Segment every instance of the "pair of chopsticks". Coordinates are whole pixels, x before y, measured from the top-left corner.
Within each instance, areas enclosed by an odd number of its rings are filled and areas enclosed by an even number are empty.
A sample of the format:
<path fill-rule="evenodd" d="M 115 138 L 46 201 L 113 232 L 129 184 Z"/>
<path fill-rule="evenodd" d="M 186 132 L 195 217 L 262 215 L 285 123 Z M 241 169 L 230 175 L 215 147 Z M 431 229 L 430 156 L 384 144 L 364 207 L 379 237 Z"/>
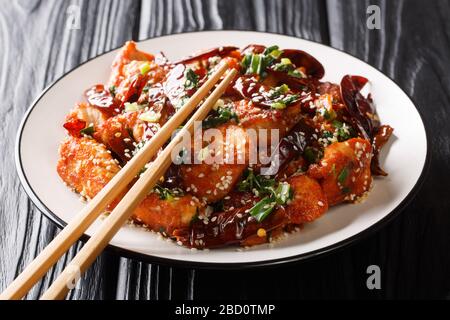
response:
<path fill-rule="evenodd" d="M 102 223 L 99 228 L 57 278 L 40 299 L 64 299 L 76 279 L 89 267 L 131 215 L 134 210 L 144 199 L 170 166 L 172 150 L 179 144 L 184 134 L 192 134 L 198 121 L 203 120 L 234 78 L 237 73 L 235 69 L 230 69 L 224 78 L 208 97 L 208 94 L 228 69 L 228 65 L 222 64 L 196 92 L 189 100 L 157 133 L 113 178 L 67 225 L 6 289 L 0 296 L 0 300 L 11 299 L 21 299 L 45 274 L 74 243 L 81 237 L 86 230 L 100 215 L 111 202 L 125 189 L 165 143 L 170 139 L 173 132 L 179 128 L 202 100 L 206 99 L 194 114 L 154 161 L 149 166 L 118 204 Z"/>

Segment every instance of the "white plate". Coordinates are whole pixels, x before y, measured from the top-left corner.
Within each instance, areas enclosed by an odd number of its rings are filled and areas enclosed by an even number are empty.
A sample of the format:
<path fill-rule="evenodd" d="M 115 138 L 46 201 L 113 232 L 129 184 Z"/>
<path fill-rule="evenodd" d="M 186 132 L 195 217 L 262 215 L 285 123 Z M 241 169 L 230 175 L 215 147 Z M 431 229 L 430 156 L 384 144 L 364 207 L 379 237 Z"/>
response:
<path fill-rule="evenodd" d="M 283 48 L 301 49 L 313 55 L 324 65 L 326 73 L 324 79 L 338 83 L 345 74 L 362 75 L 371 81 L 371 90 L 381 121 L 395 128 L 394 135 L 382 152 L 381 161 L 383 167 L 390 175 L 385 178 L 375 179 L 372 192 L 364 203 L 343 205 L 331 208 L 323 217 L 306 225 L 303 230 L 279 242 L 273 247 L 262 245 L 241 251 L 231 248 L 206 251 L 193 251 L 159 239 L 152 233 L 128 226 L 123 227 L 110 243 L 123 254 L 150 261 L 189 266 L 204 266 L 212 268 L 265 265 L 302 259 L 332 250 L 359 238 L 374 226 L 378 226 L 408 201 L 422 179 L 427 156 L 427 140 L 424 126 L 418 112 L 409 97 L 391 80 L 373 67 L 350 55 L 318 43 L 281 35 L 254 32 L 234 31 L 211 31 L 180 34 L 156 38 L 140 42 L 138 46 L 142 50 L 154 53 L 162 51 L 171 59 L 181 58 L 200 50 L 225 45 L 244 46 L 251 43 L 270 45 L 276 44 Z M 33 201 L 48 217 L 61 226 L 71 219 L 83 206 L 78 197 L 63 184 L 55 169 L 58 157 L 58 146 L 66 134 L 62 126 L 66 114 L 81 97 L 82 92 L 93 84 L 106 82 L 110 71 L 110 67 L 117 49 L 84 63 L 55 82 L 30 107 L 19 129 L 16 148 L 16 164 L 22 184 Z M 98 221 L 86 232 L 90 235 L 98 228 Z"/>

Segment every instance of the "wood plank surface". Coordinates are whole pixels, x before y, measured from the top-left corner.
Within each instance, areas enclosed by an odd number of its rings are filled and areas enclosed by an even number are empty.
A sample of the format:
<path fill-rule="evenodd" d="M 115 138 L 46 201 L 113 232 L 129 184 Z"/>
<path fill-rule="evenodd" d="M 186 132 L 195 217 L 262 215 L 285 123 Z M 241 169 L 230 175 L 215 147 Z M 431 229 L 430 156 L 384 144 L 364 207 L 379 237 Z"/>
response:
<path fill-rule="evenodd" d="M 144 299 L 303 298 L 439 298 L 449 297 L 450 287 L 450 198 L 448 192 L 450 185 L 450 131 L 448 123 L 450 116 L 450 77 L 448 73 L 450 65 L 450 3 L 444 0 L 429 2 L 414 0 L 391 1 L 325 0 L 243 0 L 147 0 L 135 1 L 121 0 L 79 1 L 41 0 L 16 0 L 0 7 L 0 90 L 3 100 L 0 110 L 0 162 L 0 291 L 7 286 L 18 273 L 58 232 L 57 228 L 35 208 L 22 189 L 16 175 L 13 153 L 17 128 L 28 106 L 43 89 L 57 78 L 87 59 L 120 45 L 128 39 L 144 39 L 157 36 L 188 31 L 230 29 L 268 31 L 310 39 L 337 47 L 370 63 L 394 79 L 412 98 L 422 113 L 426 123 L 431 144 L 432 161 L 428 177 L 419 194 L 398 218 L 377 233 L 354 245 L 324 257 L 303 263 L 276 268 L 241 271 L 217 271 L 182 269 L 148 264 L 120 257 L 108 252 L 101 255 L 95 264 L 83 278 L 80 288 L 69 295 L 70 299 Z M 80 247 L 79 242 L 26 298 L 35 299 L 42 293 Z M 366 286 L 366 267 L 372 264 L 380 265 L 382 274 L 382 289 L 370 291 Z M 380 30 L 368 30 L 366 8 L 374 4 L 380 6 L 382 22 Z M 74 9 L 80 12 L 80 29 L 67 28 Z"/>

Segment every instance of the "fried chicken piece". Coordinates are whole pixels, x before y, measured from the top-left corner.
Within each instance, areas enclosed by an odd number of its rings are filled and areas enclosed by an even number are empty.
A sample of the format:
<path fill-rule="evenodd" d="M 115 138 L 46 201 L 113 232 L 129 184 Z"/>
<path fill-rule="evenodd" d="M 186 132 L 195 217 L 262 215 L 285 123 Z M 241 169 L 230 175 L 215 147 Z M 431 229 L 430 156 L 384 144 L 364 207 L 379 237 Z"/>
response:
<path fill-rule="evenodd" d="M 74 189 L 83 196 L 89 198 L 93 198 L 111 179 L 120 169 L 119 166 L 103 144 L 99 143 L 93 139 L 85 137 L 77 138 L 69 136 L 61 145 L 59 150 L 60 158 L 57 164 L 57 171 L 60 176 L 68 186 Z"/>
<path fill-rule="evenodd" d="M 162 231 L 169 235 L 176 229 L 187 228 L 195 217 L 204 211 L 204 207 L 198 200 L 198 199 L 189 194 L 188 194 L 170 199 L 161 199 L 160 195 L 152 191 L 135 210 L 133 214 L 133 219 L 144 224 L 154 231 Z"/>
<path fill-rule="evenodd" d="M 200 151 L 196 154 L 193 144 L 191 151 L 194 157 L 192 164 L 180 165 L 180 173 L 183 186 L 185 190 L 193 194 L 204 201 L 210 203 L 218 201 L 227 195 L 232 189 L 240 177 L 247 166 L 245 163 L 248 162 L 246 154 L 248 154 L 245 141 L 245 132 L 238 126 L 231 124 L 226 124 L 216 128 L 214 139 L 211 144 L 203 148 L 196 148 Z M 201 137 L 194 140 L 201 141 Z M 197 164 L 194 163 L 195 159 L 197 159 Z M 207 140 L 205 136 L 202 137 Z"/>
<path fill-rule="evenodd" d="M 370 170 L 370 166 L 372 155 L 372 149 L 370 144 L 367 140 L 360 138 L 353 138 L 344 142 L 337 142 L 332 144 L 325 148 L 324 156 L 318 165 L 312 165 L 308 171 L 308 175 L 319 180 L 320 184 L 326 195 L 330 206 L 335 205 L 344 201 L 354 201 L 370 189 L 372 179 Z"/>
<path fill-rule="evenodd" d="M 146 123 L 138 118 L 138 112 L 128 112 L 130 113 L 121 114 L 114 117 L 110 118 L 97 128 L 94 134 L 94 138 L 107 146 L 111 150 L 125 163 L 132 158 L 132 152 L 135 148 L 133 143 L 136 141 L 140 141 L 144 135 L 146 128 Z"/>
<path fill-rule="evenodd" d="M 328 205 L 327 198 L 319 183 L 316 180 L 311 178 L 306 175 L 296 175 L 288 179 L 288 183 L 289 183 L 293 192 L 293 196 L 286 207 L 278 209 L 278 211 L 284 211 L 290 223 L 296 224 L 300 224 L 313 221 L 323 215 L 328 209 Z"/>
<path fill-rule="evenodd" d="M 123 102 L 129 101 L 133 102 L 137 100 L 142 90 L 147 83 L 153 84 L 162 81 L 165 77 L 166 71 L 156 63 L 153 55 L 140 51 L 136 48 L 136 44 L 130 40 L 124 46 L 116 57 L 112 65 L 112 72 L 108 83 L 108 87 L 114 87 L 115 89 L 116 98 Z"/>
<path fill-rule="evenodd" d="M 133 61 L 143 61 L 145 62 L 154 60 L 154 55 L 150 54 L 137 50 L 136 43 L 132 41 L 127 41 L 115 58 L 112 65 L 112 72 L 109 81 L 109 86 L 114 86 L 118 87 L 123 79 L 129 74 L 129 70 L 126 70 L 126 66 Z"/>
<path fill-rule="evenodd" d="M 99 126 L 103 124 L 110 116 L 108 112 L 100 110 L 100 109 L 92 106 L 87 103 L 78 103 L 69 113 L 66 118 L 66 122 L 77 119 L 82 120 L 86 123 L 87 126 L 92 125 L 94 126 L 94 128 Z"/>
<path fill-rule="evenodd" d="M 260 129 L 278 129 L 280 138 L 284 136 L 297 124 L 301 117 L 300 110 L 301 109 L 300 104 L 293 104 L 282 110 L 271 109 L 266 107 L 261 107 L 247 100 L 240 100 L 235 102 L 234 107 L 239 119 L 239 123 L 245 128 Z M 270 138 L 270 133 L 267 134 Z"/>
<path fill-rule="evenodd" d="M 60 158 L 57 165 L 57 169 L 58 173 L 65 183 L 83 196 L 89 198 L 93 198 L 112 178 L 120 169 L 119 165 L 112 157 L 103 144 L 99 143 L 93 139 L 84 137 L 82 138 L 68 137 L 63 143 L 60 148 Z M 173 229 L 187 227 L 193 218 L 199 213 L 203 212 L 204 208 L 196 198 L 188 194 L 168 200 L 164 200 L 156 193 L 151 192 L 135 210 L 133 214 L 134 219 L 145 224 L 153 230 L 159 231 L 163 229 L 170 234 Z M 121 198 L 120 196 L 108 209 L 112 210 Z"/>

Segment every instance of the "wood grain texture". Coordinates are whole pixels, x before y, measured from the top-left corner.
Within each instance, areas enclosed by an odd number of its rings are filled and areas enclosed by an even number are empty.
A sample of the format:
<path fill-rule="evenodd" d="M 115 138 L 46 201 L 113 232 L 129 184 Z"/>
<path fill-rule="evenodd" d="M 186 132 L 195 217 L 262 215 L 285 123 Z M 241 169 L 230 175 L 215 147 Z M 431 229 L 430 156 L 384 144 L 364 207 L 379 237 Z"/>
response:
<path fill-rule="evenodd" d="M 419 194 L 400 216 L 385 228 L 357 244 L 324 257 L 303 263 L 276 268 L 244 271 L 217 271 L 182 269 L 148 264 L 104 253 L 83 279 L 79 290 L 74 290 L 68 297 L 74 299 L 191 299 L 258 298 L 436 298 L 449 297 L 450 287 L 450 214 L 450 199 L 448 195 L 450 176 L 450 131 L 447 123 L 450 118 L 449 70 L 450 64 L 450 23 L 448 19 L 450 8 L 448 1 L 439 0 L 432 3 L 416 0 L 391 1 L 327 0 L 277 0 L 138 0 L 62 1 L 17 0 L 0 8 L 0 90 L 3 100 L 0 110 L 1 165 L 0 170 L 0 291 L 4 288 L 17 274 L 55 235 L 57 228 L 39 213 L 23 191 L 16 176 L 13 159 L 14 135 L 25 110 L 42 89 L 64 73 L 89 58 L 120 45 L 128 39 L 144 39 L 156 36 L 188 31 L 224 29 L 255 30 L 282 33 L 325 43 L 349 52 L 377 67 L 390 76 L 411 96 L 424 116 L 431 144 L 432 162 L 428 177 Z M 30 299 L 37 298 L 79 249 L 79 242 L 29 295 Z M 366 267 L 372 264 L 380 265 L 382 274 L 382 290 L 369 291 L 366 287 Z M 369 4 L 379 5 L 382 19 L 381 30 L 369 30 L 366 26 L 366 9 Z M 80 30 L 69 30 L 67 10 L 73 4 L 80 8 Z"/>
<path fill-rule="evenodd" d="M 0 186 L 1 190 L 0 201 L 0 287 L 4 288 L 15 276 L 53 237 L 58 229 L 38 212 L 22 190 L 17 179 L 13 159 L 14 137 L 21 119 L 28 106 L 41 90 L 64 73 L 91 57 L 118 46 L 135 34 L 135 25 L 129 21 L 129 15 L 139 11 L 139 6 L 136 2 L 122 1 L 92 1 L 72 2 L 79 6 L 82 20 L 80 30 L 71 30 L 66 27 L 68 17 L 67 10 L 71 1 L 16 1 L 0 8 L 0 44 L 2 49 L 0 77 L 0 91 L 3 97 L 0 119 L 4 124 L 0 130 L 0 136 L 2 145 Z M 81 288 L 72 292 L 71 297 L 76 299 L 115 298 L 115 288 L 109 289 L 116 282 L 119 257 L 103 254 L 83 280 Z M 76 248 L 72 249 L 48 275 L 48 276 L 31 291 L 27 298 L 37 298 L 79 248 L 79 243 Z"/>
<path fill-rule="evenodd" d="M 351 53 L 377 67 L 396 81 L 414 101 L 421 112 L 428 132 L 432 159 L 429 174 L 419 194 L 400 216 L 394 222 L 371 238 L 349 250 L 358 253 L 358 259 L 379 261 L 384 276 L 385 288 L 382 293 L 383 297 L 393 298 L 448 297 L 450 290 L 450 279 L 448 275 L 450 268 L 450 215 L 450 199 L 448 195 L 450 176 L 450 133 L 448 122 L 450 118 L 449 95 L 450 78 L 447 71 L 450 65 L 450 46 L 449 37 L 450 23 L 447 18 L 450 8 L 449 1 L 435 1 L 431 4 L 423 1 L 338 1 L 328 0 L 327 5 L 329 16 L 330 25 L 339 25 L 341 28 L 330 28 L 330 39 L 332 45 Z M 370 3 L 379 5 L 382 19 L 381 30 L 370 30 L 366 28 L 366 9 Z M 410 156 L 414 157 L 414 150 Z"/>

